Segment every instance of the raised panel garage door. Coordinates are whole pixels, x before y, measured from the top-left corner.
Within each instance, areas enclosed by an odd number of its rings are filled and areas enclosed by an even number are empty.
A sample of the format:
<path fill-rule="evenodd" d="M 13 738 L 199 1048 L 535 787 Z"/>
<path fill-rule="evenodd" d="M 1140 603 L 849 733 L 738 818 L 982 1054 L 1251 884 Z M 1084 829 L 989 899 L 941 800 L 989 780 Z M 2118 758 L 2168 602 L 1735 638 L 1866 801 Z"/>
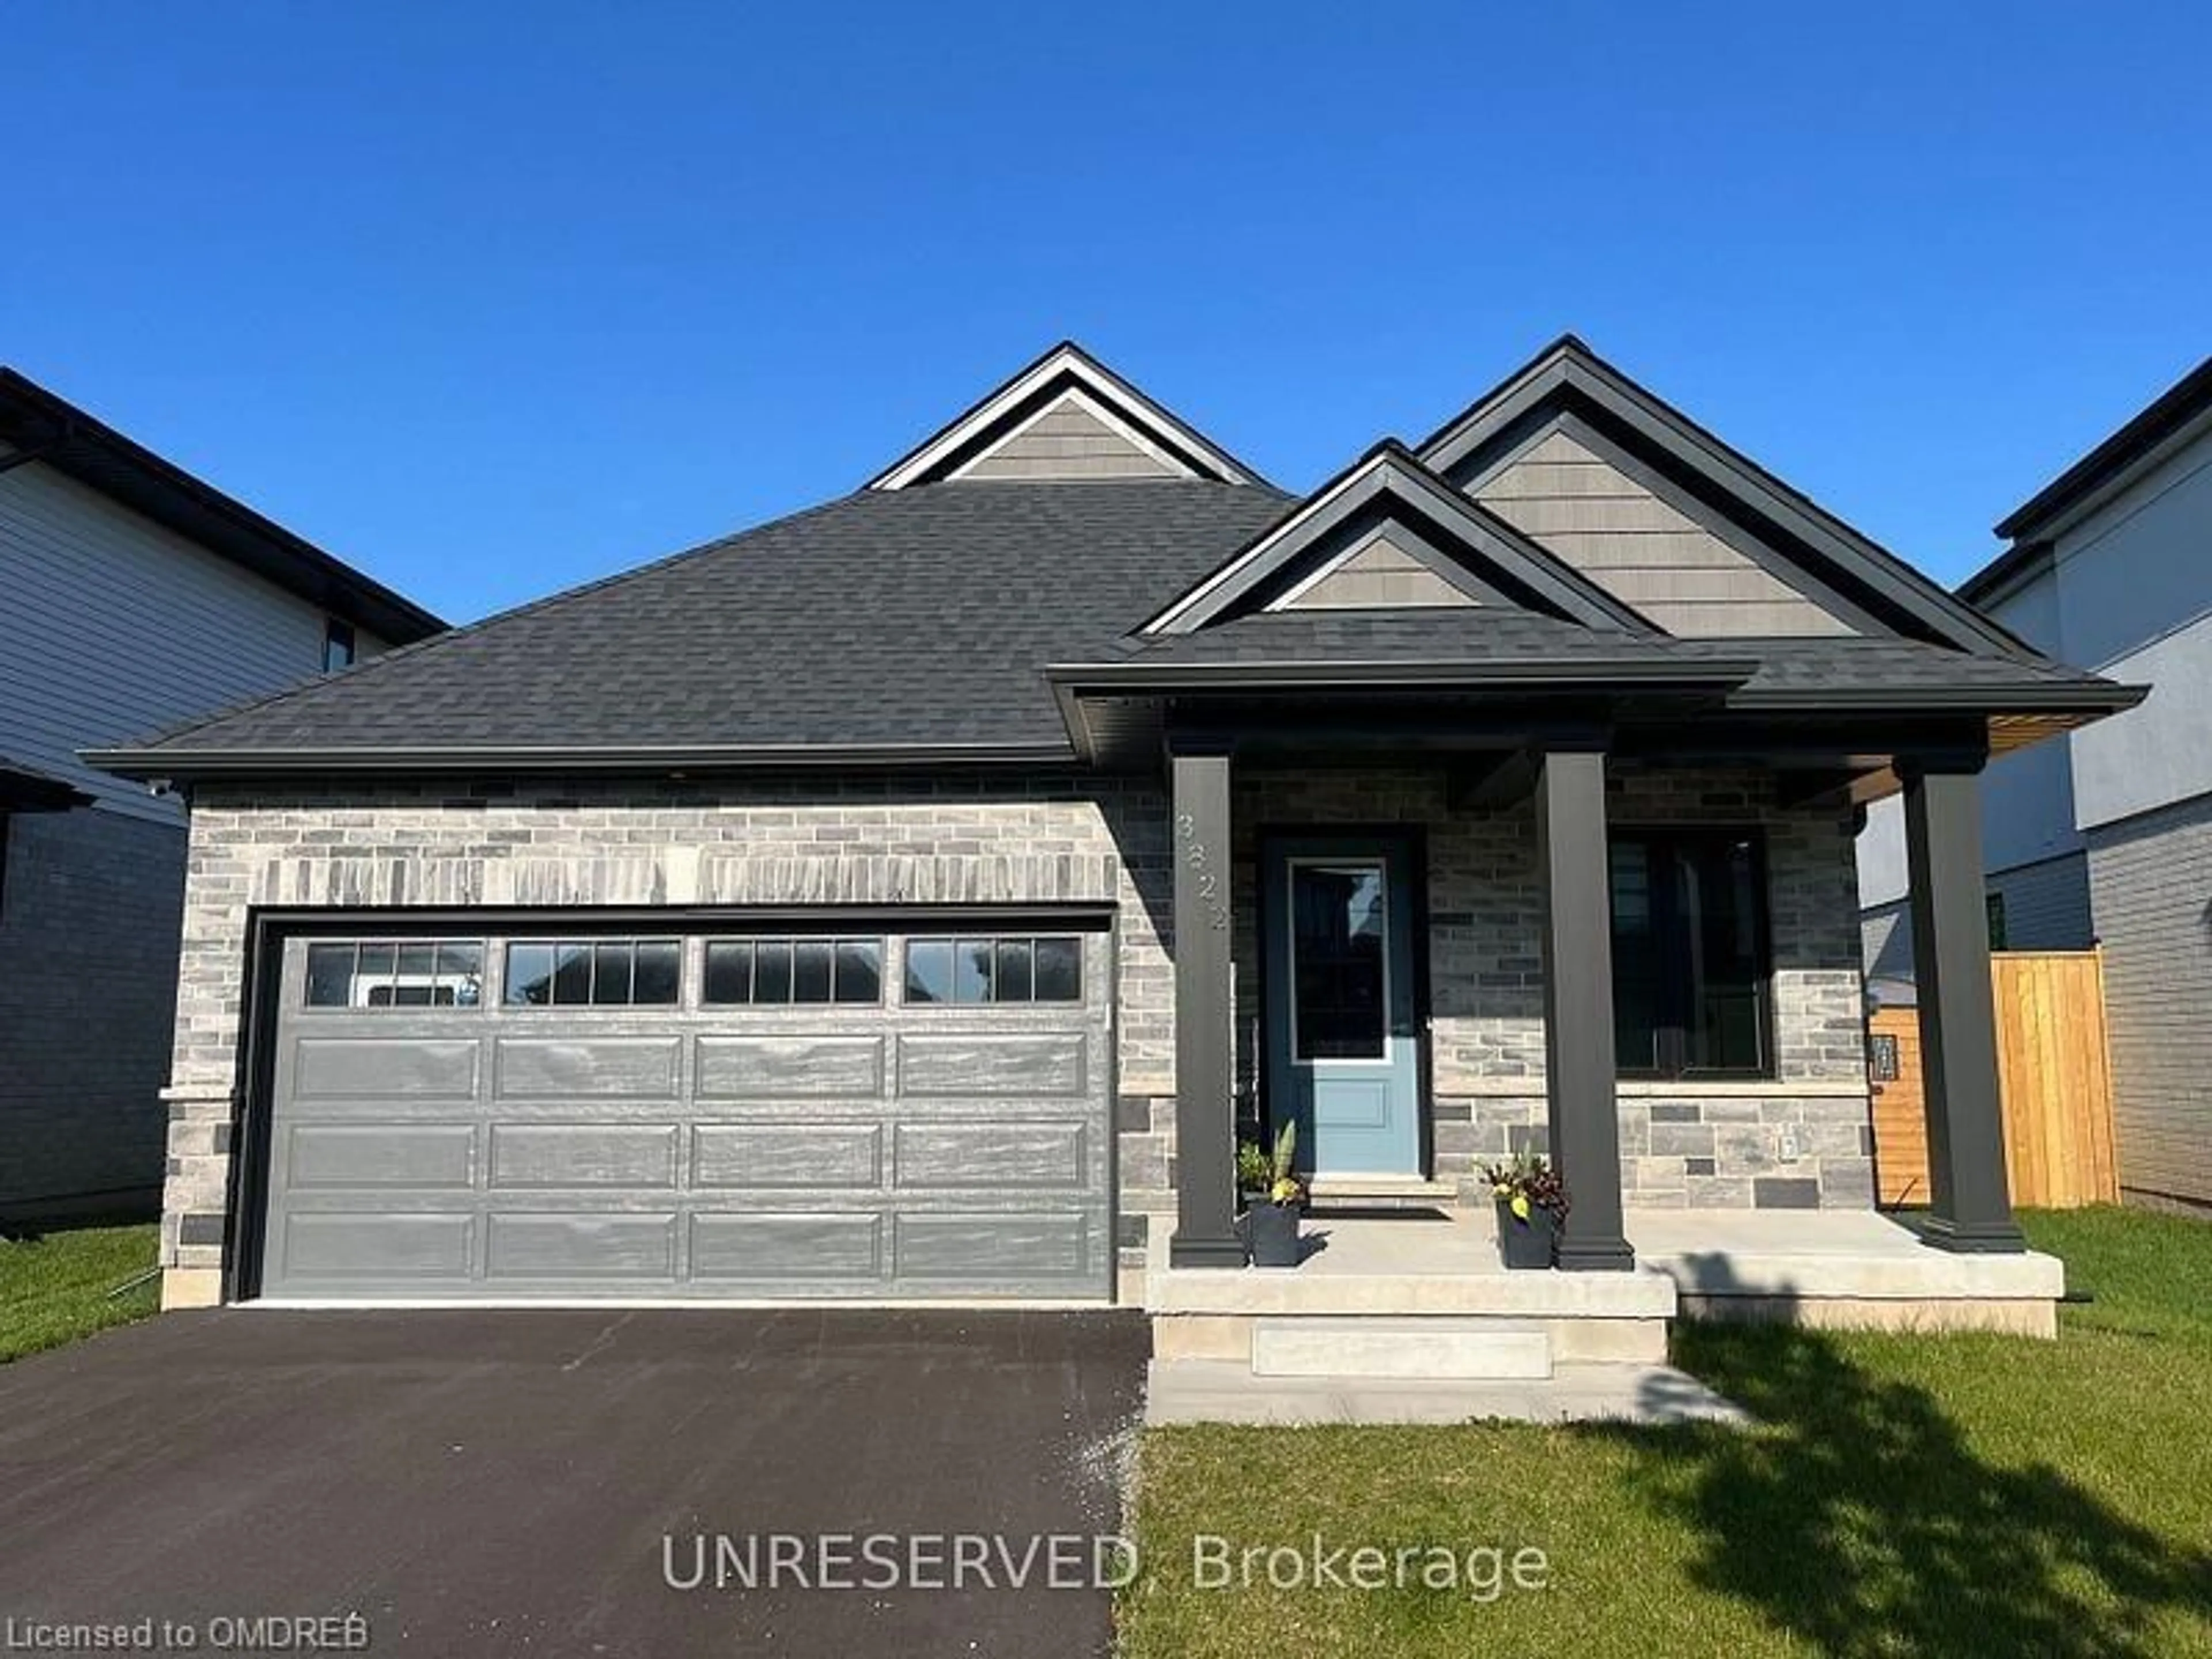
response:
<path fill-rule="evenodd" d="M 1112 1290 L 1110 938 L 1104 931 L 1012 920 L 1001 926 L 902 931 L 842 923 L 833 935 L 744 926 L 610 933 L 580 923 L 523 933 L 400 932 L 370 925 L 284 942 L 267 1116 L 260 1290 L 264 1297 L 411 1299 L 1107 1297 Z"/>

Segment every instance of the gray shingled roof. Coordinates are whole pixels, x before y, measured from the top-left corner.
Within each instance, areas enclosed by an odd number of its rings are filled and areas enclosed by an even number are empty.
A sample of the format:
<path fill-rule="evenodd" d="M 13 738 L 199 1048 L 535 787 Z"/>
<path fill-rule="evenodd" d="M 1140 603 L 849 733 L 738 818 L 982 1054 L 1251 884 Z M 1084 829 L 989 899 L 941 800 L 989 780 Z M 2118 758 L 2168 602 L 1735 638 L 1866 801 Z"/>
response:
<path fill-rule="evenodd" d="M 782 744 L 1064 744 L 1066 732 L 1042 671 L 1051 661 L 1094 655 L 1281 514 L 1288 500 L 1269 489 L 1144 479 L 1126 482 L 950 483 L 898 491 L 866 491 L 374 659 L 348 672 L 171 732 L 140 748 L 182 757 L 199 750 L 458 747 L 516 748 Z"/>
<path fill-rule="evenodd" d="M 1133 659 L 1146 665 L 1401 660 L 1439 662 L 1552 661 L 1667 662 L 1675 659 L 1674 642 L 1660 635 L 1597 629 L 1528 611 L 1489 605 L 1482 608 L 1352 611 L 1299 611 L 1253 613 L 1184 635 L 1154 635 L 1142 641 Z"/>
<path fill-rule="evenodd" d="M 1734 665 L 1725 678 L 1752 675 L 1740 693 L 1783 702 L 1811 696 L 2043 708 L 2076 696 L 2088 707 L 2118 689 L 2029 654 L 1979 655 L 1895 639 L 1706 640 L 1601 630 L 1503 608 L 1369 614 L 1261 613 L 1182 636 L 1137 637 L 1138 625 L 1280 518 L 1289 498 L 1258 486 L 1148 481 L 957 483 L 856 495 L 371 660 L 349 672 L 225 713 L 104 758 L 145 775 L 238 757 L 370 757 L 379 751 L 550 752 L 993 747 L 1066 752 L 1067 732 L 1045 670 L 1071 665 L 1207 669 L 1247 663 L 1436 662 L 1507 665 L 1555 661 L 1624 670 Z"/>

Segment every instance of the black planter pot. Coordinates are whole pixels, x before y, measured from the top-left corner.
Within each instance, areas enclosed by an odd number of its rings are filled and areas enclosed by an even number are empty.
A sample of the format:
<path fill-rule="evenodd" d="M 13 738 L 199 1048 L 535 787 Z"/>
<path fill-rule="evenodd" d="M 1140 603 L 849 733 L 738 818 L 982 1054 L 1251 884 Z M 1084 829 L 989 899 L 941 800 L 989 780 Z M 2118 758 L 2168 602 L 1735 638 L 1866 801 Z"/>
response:
<path fill-rule="evenodd" d="M 1254 1266 L 1279 1267 L 1297 1267 L 1300 1259 L 1299 1208 L 1296 1204 L 1278 1204 L 1263 1200 L 1250 1204 L 1244 1217 L 1247 1247 Z"/>
<path fill-rule="evenodd" d="M 1533 1206 L 1526 1221 L 1515 1215 L 1504 1199 L 1497 1200 L 1498 1236 L 1504 1266 L 1510 1269 L 1541 1269 L 1552 1267 L 1556 1244 L 1556 1224 L 1551 1211 Z"/>

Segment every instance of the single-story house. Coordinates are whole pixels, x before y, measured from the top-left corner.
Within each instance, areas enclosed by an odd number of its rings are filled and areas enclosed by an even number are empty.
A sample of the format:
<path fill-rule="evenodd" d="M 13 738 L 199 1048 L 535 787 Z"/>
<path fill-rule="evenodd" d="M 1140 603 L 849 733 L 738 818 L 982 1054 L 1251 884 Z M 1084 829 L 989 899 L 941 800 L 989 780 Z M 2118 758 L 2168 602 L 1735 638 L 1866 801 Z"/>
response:
<path fill-rule="evenodd" d="M 168 1119 L 160 1095 L 170 1069 L 186 845 L 185 805 L 84 764 L 78 753 L 229 707 L 435 632 L 443 623 L 416 605 L 148 449 L 20 372 L 0 367 L 0 1225 L 32 1227 L 91 1216 L 152 1216 L 161 1206 Z"/>
<path fill-rule="evenodd" d="M 167 1300 L 1141 1299 L 1239 1281 L 1236 1136 L 1296 1121 L 1298 1162 L 1326 1202 L 1487 1206 L 1481 1160 L 1547 1147 L 1573 1192 L 1553 1282 L 1587 1309 L 1635 1278 L 1637 1217 L 1872 1216 L 1853 829 L 1866 801 L 1901 792 L 1914 867 L 1936 1190 L 1918 1254 L 2019 1252 L 1997 1124 L 1975 778 L 1988 759 L 2129 705 L 2135 692 L 2046 659 L 1566 337 L 1414 446 L 1387 440 L 1297 497 L 1073 344 L 1055 346 L 850 495 L 95 761 L 192 799 L 163 1259 Z"/>

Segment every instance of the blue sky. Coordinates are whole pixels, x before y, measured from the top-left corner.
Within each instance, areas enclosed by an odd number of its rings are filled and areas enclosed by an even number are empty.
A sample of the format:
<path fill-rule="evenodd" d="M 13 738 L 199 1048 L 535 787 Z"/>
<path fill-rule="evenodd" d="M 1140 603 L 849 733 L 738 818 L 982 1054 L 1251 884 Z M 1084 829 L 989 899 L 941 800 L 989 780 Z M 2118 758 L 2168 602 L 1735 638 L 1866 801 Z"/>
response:
<path fill-rule="evenodd" d="M 848 489 L 1050 342 L 1070 334 L 1285 485 L 1313 484 L 1386 431 L 1417 437 L 1565 328 L 1901 554 L 1954 580 L 1996 551 L 1989 525 L 2212 349 L 2212 15 L 2199 6 L 1869 5 L 1249 6 L 247 5 L 204 0 L 191 6 L 32 5 L 9 9 L 0 149 L 9 159 L 0 358 L 447 615 L 467 619 Z"/>

